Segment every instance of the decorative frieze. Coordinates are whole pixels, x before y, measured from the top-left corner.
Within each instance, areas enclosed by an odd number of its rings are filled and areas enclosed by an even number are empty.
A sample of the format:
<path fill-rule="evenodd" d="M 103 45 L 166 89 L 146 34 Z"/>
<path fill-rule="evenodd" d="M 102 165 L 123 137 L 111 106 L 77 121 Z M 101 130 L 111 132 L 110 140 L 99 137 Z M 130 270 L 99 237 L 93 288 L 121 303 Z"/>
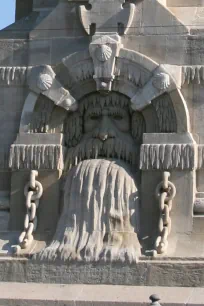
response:
<path fill-rule="evenodd" d="M 11 146 L 10 154 L 9 165 L 12 169 L 39 169 L 62 170 L 64 167 L 64 156 L 65 150 L 63 146 L 59 145 L 41 145 L 43 144 L 35 145 L 16 145 L 16 144 Z"/>
<path fill-rule="evenodd" d="M 72 86 L 74 82 L 82 81 L 93 78 L 94 70 L 93 62 L 87 49 L 86 51 L 82 52 L 76 53 L 64 59 L 63 61 L 65 65 L 68 69 L 70 74 L 69 86 Z M 134 62 L 134 58 L 123 58 L 123 53 L 134 53 L 129 50 L 121 49 L 120 55 L 116 59 L 115 76 L 119 77 L 121 76 L 132 82 L 138 87 L 138 84 L 143 85 L 148 80 L 151 75 L 150 71 L 149 71 L 143 67 L 139 66 Z M 27 85 L 27 79 L 33 67 L 29 66 L 5 66 L 0 68 L 0 85 Z M 181 67 L 182 71 L 182 85 L 186 84 L 195 83 L 199 84 L 203 83 L 204 79 L 204 65 L 196 65 L 194 66 L 185 66 Z M 165 79 L 165 83 L 170 81 Z"/>
<path fill-rule="evenodd" d="M 188 84 L 188 85 L 193 82 L 194 83 L 199 84 L 203 83 L 204 79 L 204 66 L 198 65 L 200 66 L 183 66 L 182 69 L 182 84 Z"/>
<path fill-rule="evenodd" d="M 0 67 L 0 85 L 23 85 L 27 83 L 27 77 L 32 67 Z"/>
<path fill-rule="evenodd" d="M 196 159 L 195 144 L 144 144 L 141 146 L 140 159 L 140 170 L 167 170 L 174 169 L 187 170 L 195 169 L 196 165 L 195 163 Z"/>
<path fill-rule="evenodd" d="M 198 161 L 197 168 L 200 169 L 204 169 L 204 145 L 199 145 L 198 148 Z"/>
<path fill-rule="evenodd" d="M 151 73 L 146 69 L 139 65 L 130 61 L 130 60 L 118 57 L 116 60 L 115 72 L 114 73 L 116 77 L 123 78 L 128 81 L 132 83 L 136 86 L 140 87 L 144 85 L 149 79 L 151 77 Z"/>

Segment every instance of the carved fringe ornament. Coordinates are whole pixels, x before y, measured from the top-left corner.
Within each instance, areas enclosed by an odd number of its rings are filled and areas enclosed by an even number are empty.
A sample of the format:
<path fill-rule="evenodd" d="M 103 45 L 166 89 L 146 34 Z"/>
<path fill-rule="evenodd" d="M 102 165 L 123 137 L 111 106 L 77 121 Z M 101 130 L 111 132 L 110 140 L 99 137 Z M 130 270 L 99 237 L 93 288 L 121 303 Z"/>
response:
<path fill-rule="evenodd" d="M 150 77 L 151 77 L 152 73 L 140 65 L 135 62 L 134 55 L 126 53 L 126 59 L 124 56 L 125 49 L 121 49 L 119 57 L 116 60 L 115 75 L 119 77 L 122 76 L 128 80 L 136 85 L 145 84 Z M 88 51 L 87 50 L 84 52 L 76 53 L 68 57 L 63 60 L 64 64 L 69 71 L 70 77 L 73 80 L 69 80 L 70 86 L 74 83 L 79 81 L 83 81 L 88 79 L 92 79 L 94 74 L 94 69 L 92 60 Z M 5 66 L 0 68 L 0 85 L 23 85 L 27 82 L 27 78 L 32 68 L 31 66 Z M 187 84 L 193 83 L 201 84 L 204 80 L 204 65 L 197 65 L 193 66 L 182 66 L 182 85 Z"/>
<path fill-rule="evenodd" d="M 69 85 L 71 86 L 75 83 L 79 82 L 80 81 L 86 81 L 84 80 L 92 79 L 94 74 L 93 63 L 92 65 L 91 59 L 89 60 L 84 62 L 80 62 L 75 66 L 71 66 L 70 71 L 69 69 L 69 73 L 71 76 L 71 80 L 69 81 Z"/>
<path fill-rule="evenodd" d="M 10 151 L 10 157 L 7 150 L 1 150 L 0 155 L 0 168 L 27 169 L 58 169 L 64 170 L 65 150 L 64 146 L 57 145 L 12 145 Z M 195 159 L 196 153 L 195 146 L 191 144 L 142 144 L 140 152 L 140 170 L 166 170 L 175 169 L 186 170 L 195 168 Z M 198 145 L 198 160 L 197 169 L 204 169 L 204 145 Z M 74 155 L 79 148 L 77 147 L 69 151 L 69 155 L 67 157 L 68 166 L 76 164 L 80 161 L 80 157 L 77 163 Z M 83 154 L 86 155 L 86 149 Z M 137 152 L 134 157 L 137 158 Z"/>
<path fill-rule="evenodd" d="M 70 87 L 74 85 L 75 83 L 89 79 L 92 79 L 94 74 L 94 68 L 93 63 L 88 50 L 84 50 L 86 51 L 75 53 L 63 59 L 63 64 L 67 67 L 69 74 L 70 77 L 68 81 Z"/>
<path fill-rule="evenodd" d="M 72 55 L 64 60 L 64 64 L 68 69 L 69 73 L 68 82 L 69 87 L 72 87 L 76 83 L 80 81 L 84 81 L 93 78 L 94 73 L 94 69 L 91 57 L 86 50 L 82 58 L 77 54 Z M 141 86 L 145 84 L 151 76 L 151 72 L 134 62 L 134 57 L 132 60 L 128 58 L 124 58 L 119 56 L 116 60 L 116 65 L 114 73 L 116 77 L 123 77 L 137 86 Z M 27 67 L 23 66 L 10 66 L 5 67 L 0 67 L 0 85 L 23 85 L 27 83 L 27 78 L 32 68 L 31 66 Z M 201 65 L 197 66 L 182 66 L 182 85 L 189 84 L 193 82 L 197 84 L 201 84 L 204 80 L 204 66 Z"/>
<path fill-rule="evenodd" d="M 12 145 L 10 151 L 9 167 L 13 169 L 40 169 L 63 170 L 64 166 L 64 158 L 65 148 L 60 145 Z"/>
<path fill-rule="evenodd" d="M 196 168 L 195 161 L 195 146 L 192 144 L 144 144 L 141 146 L 140 157 L 140 170 L 167 170 L 174 169 L 187 170 L 191 169 L 192 170 Z"/>
<path fill-rule="evenodd" d="M 171 98 L 170 97 L 168 94 L 164 94 L 160 96 L 152 101 L 152 104 L 156 111 L 157 117 L 158 119 L 159 131 L 163 133 L 172 133 L 177 131 L 177 121 L 176 116 Z"/>
<path fill-rule="evenodd" d="M 3 85 L 22 85 L 26 84 L 28 74 L 31 70 L 32 67 L 0 67 L 0 84 Z"/>
<path fill-rule="evenodd" d="M 115 76 L 118 77 L 122 77 L 127 80 L 131 82 L 135 85 L 139 87 L 141 87 L 148 81 L 151 76 L 151 73 L 145 69 L 135 63 L 129 61 L 121 58 L 117 58 L 116 61 L 115 72 Z"/>
<path fill-rule="evenodd" d="M 67 153 L 65 167 L 65 171 L 68 170 L 82 161 L 88 159 L 96 159 L 104 155 L 108 158 L 112 158 L 117 157 L 117 159 L 122 160 L 134 165 L 137 164 L 137 160 L 139 160 L 139 153 L 136 145 L 134 146 L 131 144 L 126 143 L 119 139 L 109 139 L 104 143 L 97 139 L 90 139 L 88 140 L 86 139 L 75 147 L 69 149 Z"/>
<path fill-rule="evenodd" d="M 203 83 L 204 79 L 204 66 L 198 65 L 200 66 L 183 66 L 182 69 L 182 80 L 183 85 L 185 84 L 189 84 L 188 85 L 193 82 L 196 84 L 200 84 Z"/>
<path fill-rule="evenodd" d="M 199 145 L 198 148 L 198 162 L 197 169 L 204 169 L 204 145 Z"/>

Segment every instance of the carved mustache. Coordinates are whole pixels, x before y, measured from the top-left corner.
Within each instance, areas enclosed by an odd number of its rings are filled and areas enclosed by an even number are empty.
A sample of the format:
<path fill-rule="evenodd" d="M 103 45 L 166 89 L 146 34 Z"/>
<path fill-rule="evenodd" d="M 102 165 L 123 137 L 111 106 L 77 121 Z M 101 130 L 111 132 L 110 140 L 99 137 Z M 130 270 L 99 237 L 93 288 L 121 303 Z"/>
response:
<path fill-rule="evenodd" d="M 101 141 L 105 141 L 110 138 L 115 138 L 117 136 L 115 131 L 113 130 L 109 130 L 101 129 L 103 130 L 98 129 L 97 130 L 93 132 L 92 136 L 93 138 L 97 138 L 101 140 Z"/>
<path fill-rule="evenodd" d="M 82 142 L 75 147 L 68 149 L 65 164 L 65 171 L 68 170 L 82 161 L 88 159 L 96 159 L 100 157 L 112 158 L 116 158 L 127 162 L 131 164 L 137 164 L 139 157 L 139 147 L 133 142 L 126 142 L 122 139 L 116 138 L 112 137 L 102 141 L 98 138 L 91 138 L 87 139 L 87 138 L 83 139 Z"/>

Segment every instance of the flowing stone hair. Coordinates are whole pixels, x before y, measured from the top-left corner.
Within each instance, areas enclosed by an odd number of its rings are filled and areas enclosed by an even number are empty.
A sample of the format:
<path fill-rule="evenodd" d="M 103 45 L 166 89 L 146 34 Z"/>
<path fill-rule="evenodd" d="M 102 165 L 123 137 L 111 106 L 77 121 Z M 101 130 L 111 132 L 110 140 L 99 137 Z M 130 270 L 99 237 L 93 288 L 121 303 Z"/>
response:
<path fill-rule="evenodd" d="M 121 161 L 96 159 L 82 161 L 68 172 L 65 186 L 64 203 L 64 207 L 58 225 L 56 233 L 50 246 L 41 251 L 36 257 L 42 260 L 60 260 L 64 261 L 73 260 L 96 261 L 100 260 L 107 261 L 123 261 L 136 262 L 140 255 L 141 249 L 137 236 L 139 229 L 139 197 L 135 178 L 132 174 L 129 165 Z"/>
<path fill-rule="evenodd" d="M 103 96 L 98 93 L 94 93 L 83 98 L 79 103 L 79 110 L 74 113 L 68 114 L 66 121 L 64 133 L 65 133 L 65 137 L 66 145 L 70 148 L 76 146 L 80 141 L 83 135 L 83 116 L 86 110 L 97 107 L 100 107 L 102 109 L 107 106 L 127 109 L 131 116 L 131 133 L 135 141 L 140 145 L 142 141 L 142 136 L 146 129 L 145 125 L 145 121 L 143 115 L 139 112 L 133 112 L 130 107 L 130 99 L 124 95 L 114 92 L 113 92 L 107 96 Z"/>

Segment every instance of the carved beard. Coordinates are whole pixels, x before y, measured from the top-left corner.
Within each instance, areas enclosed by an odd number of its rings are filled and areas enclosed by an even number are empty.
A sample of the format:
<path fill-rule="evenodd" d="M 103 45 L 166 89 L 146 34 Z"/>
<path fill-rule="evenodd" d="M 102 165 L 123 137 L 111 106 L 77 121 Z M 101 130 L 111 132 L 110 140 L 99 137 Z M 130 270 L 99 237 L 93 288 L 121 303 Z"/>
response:
<path fill-rule="evenodd" d="M 60 260 L 65 261 L 70 260 L 99 261 L 97 260 L 123 261 L 136 262 L 141 250 L 137 235 L 139 224 L 139 200 L 138 191 L 135 183 L 135 179 L 131 173 L 130 166 L 123 162 L 104 159 L 94 159 L 82 161 L 68 172 L 65 187 L 64 202 L 64 206 L 53 241 L 50 246 L 41 251 L 36 257 L 42 260 Z"/>
<path fill-rule="evenodd" d="M 136 145 L 131 137 L 127 137 L 129 141 L 125 141 L 122 137 L 122 139 L 118 137 L 114 138 L 109 138 L 104 141 L 99 140 L 101 139 L 85 136 L 79 144 L 75 147 L 68 149 L 65 165 L 65 172 L 73 166 L 75 166 L 80 162 L 87 159 L 96 159 L 100 157 L 104 158 L 116 158 L 127 162 L 130 164 L 138 166 L 139 157 L 140 149 L 139 145 Z"/>

